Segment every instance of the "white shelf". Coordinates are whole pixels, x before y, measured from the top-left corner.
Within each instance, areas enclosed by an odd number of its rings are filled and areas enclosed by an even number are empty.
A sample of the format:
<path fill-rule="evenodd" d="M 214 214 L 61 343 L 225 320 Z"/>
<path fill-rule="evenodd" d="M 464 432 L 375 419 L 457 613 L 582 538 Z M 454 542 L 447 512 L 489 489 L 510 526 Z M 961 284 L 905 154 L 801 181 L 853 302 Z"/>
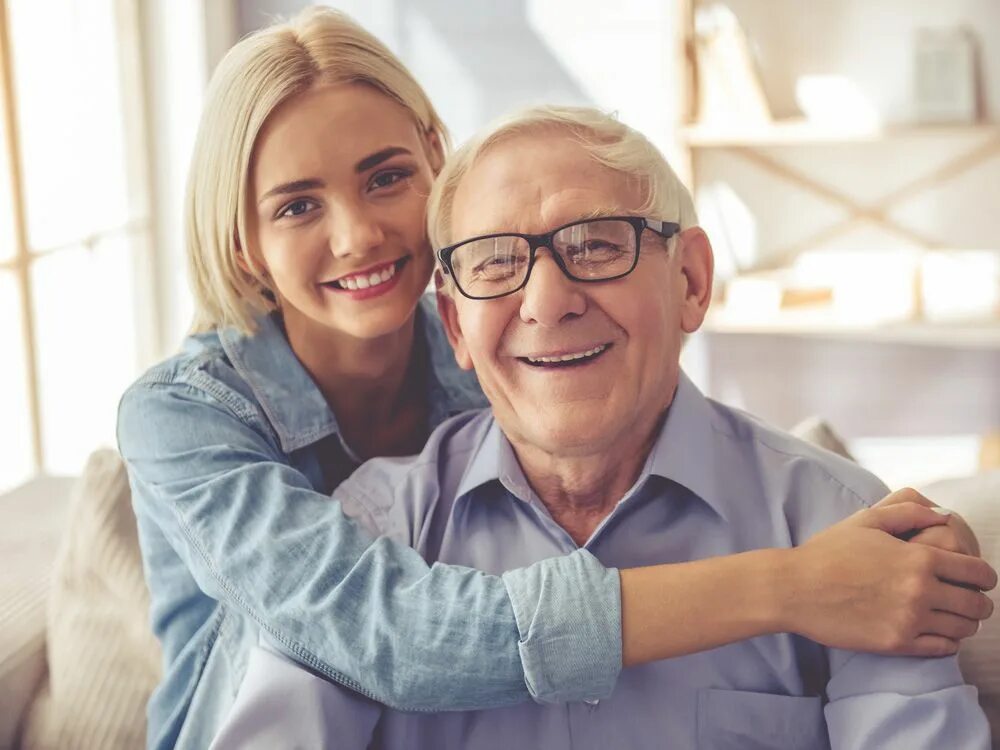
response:
<path fill-rule="evenodd" d="M 788 335 L 804 337 L 819 337 L 855 341 L 879 342 L 972 349 L 1000 349 L 1000 318 L 958 323 L 937 323 L 913 320 L 884 322 L 875 324 L 838 320 L 825 308 L 783 312 L 771 318 L 754 320 L 739 319 L 723 310 L 710 313 L 703 327 L 706 333 L 753 335 Z"/>
<path fill-rule="evenodd" d="M 700 124 L 681 129 L 680 138 L 690 148 L 753 147 L 834 143 L 874 143 L 891 139 L 989 136 L 1000 137 L 1000 125 L 994 124 L 947 125 L 896 125 L 873 128 L 850 128 L 825 126 L 802 119 L 789 119 L 738 128 Z"/>

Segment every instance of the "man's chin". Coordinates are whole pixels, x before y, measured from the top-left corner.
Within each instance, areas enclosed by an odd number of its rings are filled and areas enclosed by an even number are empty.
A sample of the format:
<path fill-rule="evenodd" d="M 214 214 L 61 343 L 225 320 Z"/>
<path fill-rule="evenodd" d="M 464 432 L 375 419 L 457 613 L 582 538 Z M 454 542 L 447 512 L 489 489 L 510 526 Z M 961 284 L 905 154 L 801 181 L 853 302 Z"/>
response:
<path fill-rule="evenodd" d="M 516 432 L 522 442 L 533 448 L 557 457 L 563 456 L 568 458 L 576 456 L 588 455 L 605 450 L 608 438 L 609 430 L 603 428 L 603 421 L 578 414 L 566 414 L 562 419 L 549 419 L 547 414 L 527 425 L 521 425 L 521 429 Z M 511 433 L 505 429 L 506 434 Z"/>

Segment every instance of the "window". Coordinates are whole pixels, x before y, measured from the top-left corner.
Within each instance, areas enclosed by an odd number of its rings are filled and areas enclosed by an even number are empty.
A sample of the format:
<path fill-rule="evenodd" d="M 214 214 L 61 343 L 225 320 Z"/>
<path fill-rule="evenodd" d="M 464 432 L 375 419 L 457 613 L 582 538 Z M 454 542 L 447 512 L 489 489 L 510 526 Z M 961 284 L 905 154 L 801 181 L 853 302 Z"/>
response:
<path fill-rule="evenodd" d="M 76 474 L 94 447 L 113 444 L 117 400 L 137 373 L 150 334 L 149 273 L 150 224 L 136 4 L 119 0 L 0 0 L 0 95 L 2 151 L 0 155 L 0 494 L 39 473 Z"/>

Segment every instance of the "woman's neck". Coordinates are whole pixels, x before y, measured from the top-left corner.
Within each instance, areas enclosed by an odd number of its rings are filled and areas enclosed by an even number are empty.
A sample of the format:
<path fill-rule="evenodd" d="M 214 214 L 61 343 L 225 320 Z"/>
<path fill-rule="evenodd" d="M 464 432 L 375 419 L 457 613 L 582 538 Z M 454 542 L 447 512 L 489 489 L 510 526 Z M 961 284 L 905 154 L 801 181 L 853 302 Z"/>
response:
<path fill-rule="evenodd" d="M 286 331 L 291 348 L 315 382 L 337 419 L 341 433 L 349 445 L 364 458 L 379 455 L 399 455 L 418 451 L 426 435 L 426 409 L 424 393 L 424 367 L 412 367 L 416 319 L 412 316 L 399 330 L 373 339 L 361 339 L 316 326 L 288 325 Z"/>

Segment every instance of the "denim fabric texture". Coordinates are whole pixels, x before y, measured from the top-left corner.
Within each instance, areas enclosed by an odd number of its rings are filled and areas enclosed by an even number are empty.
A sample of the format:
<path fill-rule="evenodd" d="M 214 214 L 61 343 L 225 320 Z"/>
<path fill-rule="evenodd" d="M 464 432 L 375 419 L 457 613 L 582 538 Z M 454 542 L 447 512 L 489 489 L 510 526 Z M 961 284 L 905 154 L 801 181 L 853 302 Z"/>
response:
<path fill-rule="evenodd" d="M 289 346 L 276 317 L 264 317 L 251 337 L 229 330 L 189 337 L 180 354 L 151 369 L 126 392 L 119 408 L 118 441 L 129 472 L 151 602 L 151 622 L 164 650 L 164 678 L 148 704 L 148 748 L 206 748 L 231 707 L 252 651 L 261 636 L 320 675 L 389 705 L 416 711 L 499 707 L 529 700 L 556 701 L 608 696 L 621 668 L 620 589 L 617 571 L 603 566 L 586 550 L 503 578 L 473 569 L 429 564 L 407 545 L 374 536 L 346 514 L 330 494 L 361 462 L 340 437 L 335 416 Z M 458 413 L 486 405 L 474 376 L 457 368 L 431 297 L 423 298 L 418 309 L 415 354 L 426 364 L 431 428 Z"/>

